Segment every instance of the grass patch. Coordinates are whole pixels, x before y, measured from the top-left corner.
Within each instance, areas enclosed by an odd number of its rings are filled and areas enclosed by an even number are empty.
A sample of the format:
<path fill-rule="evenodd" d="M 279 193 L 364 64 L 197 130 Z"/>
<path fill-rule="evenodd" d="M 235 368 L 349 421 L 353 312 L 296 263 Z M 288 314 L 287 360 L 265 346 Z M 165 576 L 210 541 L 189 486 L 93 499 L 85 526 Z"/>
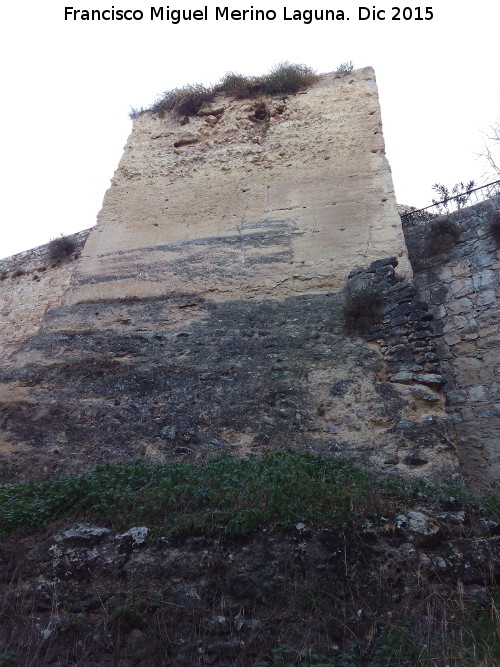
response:
<path fill-rule="evenodd" d="M 428 252 L 432 255 L 449 253 L 456 244 L 460 236 L 460 229 L 458 225 L 449 218 L 443 218 L 431 223 L 426 241 L 426 245 Z"/>
<path fill-rule="evenodd" d="M 346 527 L 367 518 L 372 519 L 400 511 L 401 503 L 423 498 L 436 499 L 452 495 L 487 512 L 489 516 L 500 518 L 500 499 L 494 494 L 476 499 L 460 486 L 447 484 L 439 489 L 421 480 L 408 481 L 398 478 L 379 478 L 346 462 L 308 453 L 297 453 L 289 451 L 237 459 L 222 455 L 199 465 L 174 462 L 151 465 L 140 459 L 129 462 L 102 465 L 87 473 L 76 476 L 64 476 L 45 481 L 0 485 L 0 536 L 5 536 L 18 528 L 32 534 L 59 518 L 93 520 L 122 530 L 135 525 L 145 525 L 159 535 L 227 534 L 231 536 L 246 535 L 263 527 L 288 529 L 299 521 L 316 528 L 334 524 Z"/>
<path fill-rule="evenodd" d="M 287 644 L 283 644 L 271 651 L 272 657 L 258 663 L 257 667 L 365 667 L 408 666 L 431 667 L 441 665 L 494 667 L 500 663 L 499 623 L 500 601 L 500 587 L 492 588 L 487 602 L 466 606 L 460 596 L 431 595 L 411 610 L 407 618 L 381 624 L 370 642 L 363 638 L 351 641 L 351 648 L 329 657 L 310 649 L 298 650 Z"/>
<path fill-rule="evenodd" d="M 382 316 L 382 310 L 384 302 L 384 297 L 381 291 L 371 287 L 363 287 L 348 293 L 345 299 L 343 309 L 344 324 L 346 332 L 351 333 L 363 333 L 369 327 L 379 322 Z"/>

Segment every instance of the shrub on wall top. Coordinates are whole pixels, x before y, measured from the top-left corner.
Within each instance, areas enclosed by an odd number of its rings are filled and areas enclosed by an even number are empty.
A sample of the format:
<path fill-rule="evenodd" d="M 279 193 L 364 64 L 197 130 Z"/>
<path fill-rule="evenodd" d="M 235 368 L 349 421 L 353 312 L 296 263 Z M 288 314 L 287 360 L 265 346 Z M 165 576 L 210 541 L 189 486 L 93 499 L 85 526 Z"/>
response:
<path fill-rule="evenodd" d="M 240 99 L 262 94 L 293 94 L 315 82 L 320 77 L 309 67 L 302 64 L 293 64 L 284 62 L 275 66 L 268 74 L 261 77 L 248 77 L 235 72 L 228 72 L 214 87 L 207 87 L 200 84 L 191 85 L 167 91 L 148 109 L 131 109 L 129 116 L 133 121 L 147 111 L 158 115 L 161 119 L 167 112 L 171 112 L 178 116 L 189 116 L 197 114 L 203 106 L 212 102 L 217 92 L 224 92 L 235 99 Z"/>
<path fill-rule="evenodd" d="M 308 66 L 284 62 L 275 66 L 264 79 L 264 92 L 268 94 L 272 94 L 295 93 L 315 82 L 318 78 L 317 74 Z"/>
<path fill-rule="evenodd" d="M 76 240 L 70 236 L 62 236 L 51 240 L 48 245 L 48 257 L 53 262 L 59 263 L 70 258 L 76 250 Z"/>

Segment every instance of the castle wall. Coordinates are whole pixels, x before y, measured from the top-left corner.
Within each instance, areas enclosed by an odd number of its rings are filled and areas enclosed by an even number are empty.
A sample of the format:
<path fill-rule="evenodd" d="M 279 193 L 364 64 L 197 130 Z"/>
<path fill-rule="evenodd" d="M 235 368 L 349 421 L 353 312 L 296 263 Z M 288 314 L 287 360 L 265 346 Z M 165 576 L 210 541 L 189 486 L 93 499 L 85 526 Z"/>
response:
<path fill-rule="evenodd" d="M 0 348 L 0 362 L 7 360 L 17 349 L 22 342 L 37 331 L 46 312 L 50 309 L 61 305 L 64 294 L 69 286 L 76 259 L 90 233 L 90 228 L 70 236 L 75 242 L 75 254 L 67 261 L 56 263 L 51 261 L 48 252 L 48 244 L 0 260 L 0 338 L 2 342 Z"/>
<path fill-rule="evenodd" d="M 461 231 L 457 244 L 448 254 L 430 255 L 426 248 L 429 229 L 433 222 L 405 228 L 405 235 L 414 271 L 414 279 L 420 295 L 434 315 L 437 348 L 446 381 L 445 387 L 446 409 L 455 425 L 458 451 L 465 473 L 480 481 L 486 475 L 497 479 L 500 475 L 500 399 L 499 395 L 500 369 L 499 305 L 500 287 L 500 252 L 489 229 L 489 216 L 492 211 L 500 209 L 500 195 L 490 200 L 453 213 L 447 217 L 458 225 Z"/>
<path fill-rule="evenodd" d="M 95 228 L 91 231 L 63 299 L 46 312 L 37 331 L 22 343 L 0 374 L 0 454 L 4 452 L 0 474 L 6 479 L 78 471 L 105 461 L 141 456 L 151 460 L 197 460 L 221 452 L 238 455 L 290 447 L 350 458 L 366 466 L 426 477 L 455 475 L 457 463 L 445 417 L 438 364 L 419 358 L 431 344 L 432 330 L 426 310 L 407 281 L 411 272 L 384 147 L 374 70 L 367 68 L 343 76 L 327 75 L 304 93 L 261 101 L 220 99 L 186 124 L 168 115 L 161 119 L 146 113 L 137 119 Z M 364 279 L 387 293 L 384 327 L 363 338 L 345 332 L 343 307 L 345 285 Z"/>
<path fill-rule="evenodd" d="M 387 256 L 398 256 L 401 271 L 409 276 L 410 269 L 396 205 L 390 169 L 385 154 L 377 90 L 373 68 L 366 68 L 344 75 L 323 75 L 315 85 L 297 95 L 265 97 L 259 100 L 235 100 L 219 95 L 212 105 L 184 124 L 168 113 L 162 118 L 144 112 L 136 121 L 94 229 L 77 266 L 73 286 L 67 297 L 68 304 L 86 300 L 162 296 L 185 291 L 216 301 L 234 298 L 283 298 L 296 294 L 341 289 L 348 273 L 356 267 Z"/>

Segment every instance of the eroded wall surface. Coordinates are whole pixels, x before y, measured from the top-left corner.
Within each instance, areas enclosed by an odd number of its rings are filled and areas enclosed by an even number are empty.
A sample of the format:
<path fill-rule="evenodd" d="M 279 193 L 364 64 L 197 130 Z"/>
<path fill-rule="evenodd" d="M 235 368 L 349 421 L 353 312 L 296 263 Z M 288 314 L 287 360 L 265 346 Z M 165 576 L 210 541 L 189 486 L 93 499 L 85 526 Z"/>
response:
<path fill-rule="evenodd" d="M 158 296 L 185 291 L 214 300 L 275 297 L 280 298 L 300 293 L 341 289 L 349 270 L 379 258 L 397 256 L 403 273 L 410 271 L 405 244 L 397 212 L 391 175 L 385 152 L 375 75 L 371 67 L 342 76 L 326 75 L 308 90 L 295 95 L 248 100 L 234 100 L 221 96 L 185 124 L 168 114 L 163 119 L 146 112 L 137 119 L 100 214 L 78 266 L 68 301 Z"/>
<path fill-rule="evenodd" d="M 460 228 L 460 236 L 455 247 L 447 254 L 429 254 L 426 246 L 431 222 L 407 228 L 405 233 L 419 294 L 426 301 L 435 318 L 435 329 L 438 354 L 447 380 L 444 389 L 447 404 L 446 408 L 455 425 L 458 451 L 464 472 L 475 480 L 481 481 L 485 477 L 500 478 L 500 339 L 499 335 L 500 253 L 489 226 L 492 212 L 500 209 L 500 195 L 490 200 L 456 212 L 448 216 Z"/>
<path fill-rule="evenodd" d="M 17 349 L 22 342 L 37 331 L 47 310 L 61 305 L 65 293 L 69 285 L 77 257 L 81 251 L 91 230 L 86 230 L 69 236 L 75 243 L 75 252 L 67 261 L 56 263 L 50 260 L 47 244 L 0 260 L 0 362 L 5 362 Z"/>
<path fill-rule="evenodd" d="M 408 280 L 411 273 L 382 138 L 380 112 L 373 70 L 368 68 L 343 76 L 327 75 L 306 92 L 284 98 L 232 101 L 223 97 L 186 124 L 171 116 L 160 119 L 145 113 L 137 120 L 98 220 L 86 243 L 62 303 L 47 312 L 37 332 L 22 343 L 2 372 L 0 386 L 2 479 L 78 471 L 105 461 L 141 456 L 151 460 L 198 460 L 221 451 L 238 455 L 290 447 L 350 458 L 364 465 L 418 476 L 454 475 L 457 463 L 444 412 L 439 366 L 421 358 L 432 337 L 431 319 Z M 362 279 L 387 293 L 383 325 L 364 338 L 344 332 L 344 287 Z"/>

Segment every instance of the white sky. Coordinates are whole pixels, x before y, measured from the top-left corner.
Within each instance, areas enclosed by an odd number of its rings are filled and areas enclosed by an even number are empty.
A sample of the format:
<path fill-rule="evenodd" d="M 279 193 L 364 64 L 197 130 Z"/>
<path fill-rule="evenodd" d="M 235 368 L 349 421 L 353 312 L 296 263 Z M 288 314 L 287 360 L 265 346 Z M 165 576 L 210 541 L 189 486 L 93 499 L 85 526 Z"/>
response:
<path fill-rule="evenodd" d="M 2 5 L 0 45 L 3 66 L 1 118 L 2 128 L 0 258 L 44 243 L 59 234 L 79 231 L 93 224 L 131 128 L 128 114 L 130 107 L 148 106 L 160 92 L 189 83 L 214 83 L 228 70 L 260 75 L 282 60 L 306 64 L 321 72 L 334 71 L 341 62 L 352 60 L 356 68 L 372 64 L 377 74 L 387 153 L 392 169 L 398 202 L 422 207 L 431 202 L 433 182 L 449 185 L 474 177 L 478 183 L 486 182 L 486 164 L 475 156 L 482 148 L 483 134 L 500 115 L 499 37 L 500 1 L 426 0 L 435 17 L 429 21 L 390 21 L 396 1 L 377 3 L 377 9 L 386 9 L 386 21 L 358 21 L 358 8 L 364 1 L 264 3 L 254 0 L 254 9 L 276 9 L 279 18 L 270 22 L 215 22 L 215 6 L 227 6 L 219 1 L 174 0 L 163 7 L 193 9 L 209 7 L 209 22 L 186 22 L 178 25 L 149 19 L 150 6 L 163 6 L 153 0 L 78 1 L 30 0 Z M 141 21 L 64 21 L 64 6 L 86 9 L 109 9 L 114 5 L 115 9 L 142 9 L 146 17 Z M 282 19 L 284 6 L 290 16 L 294 9 L 342 9 L 351 20 L 307 24 Z M 227 4 L 232 9 L 250 9 L 253 3 L 236 0 Z"/>

